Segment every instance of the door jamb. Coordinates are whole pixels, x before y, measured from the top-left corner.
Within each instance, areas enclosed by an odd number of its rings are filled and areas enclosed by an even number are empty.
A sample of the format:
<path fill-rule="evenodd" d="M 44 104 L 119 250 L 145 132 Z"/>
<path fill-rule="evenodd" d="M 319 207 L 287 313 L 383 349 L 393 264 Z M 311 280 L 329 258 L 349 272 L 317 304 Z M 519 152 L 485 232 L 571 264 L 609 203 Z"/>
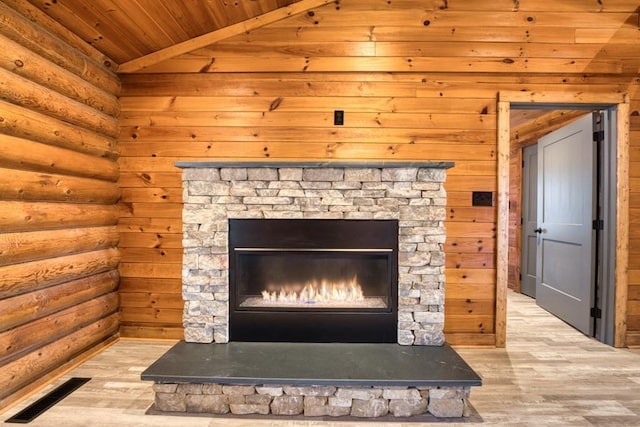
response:
<path fill-rule="evenodd" d="M 616 132 L 617 136 L 616 181 L 616 238 L 615 286 L 614 347 L 626 347 L 626 326 L 628 287 L 629 208 L 629 98 L 627 94 L 615 94 L 584 92 L 558 92 L 500 91 L 498 95 L 497 122 L 497 219 L 496 246 L 497 256 L 496 279 L 496 312 L 495 325 L 496 347 L 506 347 L 506 315 L 508 279 L 509 198 L 510 112 L 512 103 L 541 104 L 593 104 L 616 107 L 617 114 Z"/>

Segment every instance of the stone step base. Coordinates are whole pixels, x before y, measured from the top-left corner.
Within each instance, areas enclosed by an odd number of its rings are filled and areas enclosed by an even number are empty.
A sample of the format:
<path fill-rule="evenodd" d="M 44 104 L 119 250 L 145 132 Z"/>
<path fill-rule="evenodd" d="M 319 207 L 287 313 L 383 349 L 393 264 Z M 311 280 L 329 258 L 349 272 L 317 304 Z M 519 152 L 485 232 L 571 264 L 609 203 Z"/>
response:
<path fill-rule="evenodd" d="M 264 415 L 287 416 L 377 418 L 390 416 L 397 417 L 409 417 L 429 415 L 436 417 L 463 417 L 471 414 L 468 402 L 470 387 L 361 387 L 272 385 L 237 385 L 214 383 L 155 383 L 153 387 L 155 392 L 155 404 L 153 408 L 154 413 L 184 413 L 222 415 L 228 414 L 239 415 Z"/>

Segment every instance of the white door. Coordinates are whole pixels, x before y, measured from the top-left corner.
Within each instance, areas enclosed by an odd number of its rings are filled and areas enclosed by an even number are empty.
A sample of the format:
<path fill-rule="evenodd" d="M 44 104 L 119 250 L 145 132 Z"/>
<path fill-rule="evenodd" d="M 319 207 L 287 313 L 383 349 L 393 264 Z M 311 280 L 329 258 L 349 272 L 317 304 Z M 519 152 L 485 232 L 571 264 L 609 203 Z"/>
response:
<path fill-rule="evenodd" d="M 593 140 L 593 119 L 591 113 L 582 118 L 538 140 L 538 186 L 537 269 L 536 298 L 537 304 L 586 334 L 593 335 L 593 325 L 590 310 L 593 305 L 594 267 L 593 257 L 594 237 L 593 222 L 594 214 L 595 146 Z"/>

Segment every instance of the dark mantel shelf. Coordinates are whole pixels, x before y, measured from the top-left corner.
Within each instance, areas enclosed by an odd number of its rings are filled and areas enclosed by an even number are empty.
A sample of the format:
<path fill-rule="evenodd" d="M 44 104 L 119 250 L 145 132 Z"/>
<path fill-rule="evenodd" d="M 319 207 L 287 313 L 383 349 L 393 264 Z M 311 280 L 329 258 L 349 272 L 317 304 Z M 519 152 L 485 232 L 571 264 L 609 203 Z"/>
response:
<path fill-rule="evenodd" d="M 181 168 L 424 168 L 447 169 L 454 167 L 454 162 L 440 161 L 263 161 L 249 161 L 245 162 L 241 161 L 228 162 L 222 161 L 186 161 L 184 162 L 176 162 L 175 166 Z"/>

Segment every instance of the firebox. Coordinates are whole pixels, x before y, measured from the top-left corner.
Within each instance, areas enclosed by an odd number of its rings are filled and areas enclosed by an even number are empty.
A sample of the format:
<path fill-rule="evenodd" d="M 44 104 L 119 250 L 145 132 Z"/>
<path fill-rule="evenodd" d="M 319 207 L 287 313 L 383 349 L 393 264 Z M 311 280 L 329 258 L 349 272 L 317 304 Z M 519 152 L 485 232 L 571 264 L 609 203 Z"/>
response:
<path fill-rule="evenodd" d="M 229 328 L 229 340 L 234 341 L 391 343 L 397 342 L 398 220 L 260 219 L 229 219 Z"/>

